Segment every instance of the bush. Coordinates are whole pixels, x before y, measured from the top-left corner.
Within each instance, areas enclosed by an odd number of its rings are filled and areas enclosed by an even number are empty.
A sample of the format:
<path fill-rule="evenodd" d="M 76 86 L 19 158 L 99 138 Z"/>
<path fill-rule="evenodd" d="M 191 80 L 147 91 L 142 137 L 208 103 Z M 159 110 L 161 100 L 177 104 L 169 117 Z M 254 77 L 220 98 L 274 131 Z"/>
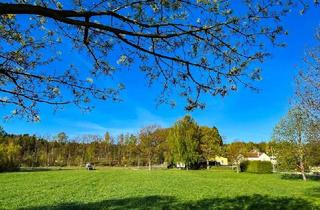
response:
<path fill-rule="evenodd" d="M 249 161 L 242 161 L 240 164 L 240 171 L 242 172 L 246 172 L 247 170 L 247 166 L 248 168 Z"/>
<path fill-rule="evenodd" d="M 245 161 L 240 164 L 241 171 L 252 173 L 272 173 L 272 163 L 268 161 Z"/>

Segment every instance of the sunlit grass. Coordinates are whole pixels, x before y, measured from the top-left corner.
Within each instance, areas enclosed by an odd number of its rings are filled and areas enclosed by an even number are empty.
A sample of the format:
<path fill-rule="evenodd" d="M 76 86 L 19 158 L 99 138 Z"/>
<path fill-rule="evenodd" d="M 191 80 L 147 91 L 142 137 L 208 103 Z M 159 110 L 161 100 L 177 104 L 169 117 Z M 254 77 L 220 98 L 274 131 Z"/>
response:
<path fill-rule="evenodd" d="M 4 173 L 0 173 L 0 208 L 8 209 L 23 208 L 37 208 L 42 209 L 51 208 L 58 209 L 62 208 L 69 209 L 100 209 L 109 208 L 113 209 L 140 208 L 156 209 L 160 208 L 175 208 L 179 209 L 192 208 L 206 208 L 229 209 L 233 207 L 247 209 L 252 209 L 260 203 L 266 208 L 272 205 L 279 205 L 285 207 L 316 208 L 320 203 L 320 181 L 309 181 L 305 183 L 300 180 L 287 180 L 281 179 L 280 175 L 274 174 L 260 175 L 243 173 L 237 174 L 231 171 L 215 170 L 210 171 L 158 170 L 154 171 L 110 168 L 104 168 L 93 171 L 87 171 L 83 169 Z"/>

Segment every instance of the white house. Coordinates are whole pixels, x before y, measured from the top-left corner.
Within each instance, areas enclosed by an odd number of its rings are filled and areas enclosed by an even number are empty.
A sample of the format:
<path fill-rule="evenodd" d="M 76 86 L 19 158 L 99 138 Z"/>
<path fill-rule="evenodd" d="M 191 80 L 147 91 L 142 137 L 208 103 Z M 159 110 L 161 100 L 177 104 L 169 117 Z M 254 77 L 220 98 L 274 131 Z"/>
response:
<path fill-rule="evenodd" d="M 251 152 L 247 154 L 245 159 L 249 161 L 271 161 L 270 155 L 269 157 L 267 154 L 258 152 Z"/>
<path fill-rule="evenodd" d="M 244 160 L 253 161 L 269 161 L 271 162 L 273 167 L 273 171 L 276 171 L 276 163 L 277 165 L 276 157 L 274 156 L 270 156 L 265 153 L 262 153 L 255 150 L 252 151 L 248 153 L 244 156 L 241 157 L 243 157 L 240 161 Z"/>

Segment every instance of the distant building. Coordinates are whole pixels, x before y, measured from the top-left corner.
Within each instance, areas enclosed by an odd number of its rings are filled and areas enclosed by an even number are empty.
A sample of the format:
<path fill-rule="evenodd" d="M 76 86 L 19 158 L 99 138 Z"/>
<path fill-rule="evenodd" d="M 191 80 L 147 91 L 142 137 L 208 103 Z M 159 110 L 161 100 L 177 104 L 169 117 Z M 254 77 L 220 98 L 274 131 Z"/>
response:
<path fill-rule="evenodd" d="M 186 166 L 185 163 L 181 162 L 177 162 L 179 163 L 176 163 L 176 167 L 179 168 L 183 168 L 183 170 Z"/>
<path fill-rule="evenodd" d="M 320 175 L 320 166 L 316 167 L 310 167 L 310 172 L 315 175 Z"/>
<path fill-rule="evenodd" d="M 273 167 L 273 171 L 276 171 L 276 167 L 275 167 L 277 163 L 276 158 L 275 156 L 270 156 L 265 153 L 256 151 L 257 150 L 253 150 L 243 155 L 239 155 L 239 160 L 242 161 L 246 161 L 244 160 L 251 161 L 269 161 L 271 162 Z"/>
<path fill-rule="evenodd" d="M 215 158 L 211 158 L 210 161 L 210 162 L 213 161 L 218 165 L 227 166 L 228 164 L 228 159 L 224 157 L 220 156 L 215 156 Z"/>
<path fill-rule="evenodd" d="M 271 161 L 270 155 L 269 157 L 267 154 L 255 151 L 250 152 L 248 153 L 244 156 L 246 160 L 251 161 Z"/>

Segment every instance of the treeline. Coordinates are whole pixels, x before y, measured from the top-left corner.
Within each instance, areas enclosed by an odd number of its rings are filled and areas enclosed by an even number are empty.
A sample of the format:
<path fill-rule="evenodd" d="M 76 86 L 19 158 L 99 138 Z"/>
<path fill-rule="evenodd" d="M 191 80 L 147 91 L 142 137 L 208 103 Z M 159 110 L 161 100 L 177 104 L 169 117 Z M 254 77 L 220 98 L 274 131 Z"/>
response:
<path fill-rule="evenodd" d="M 22 135 L 14 135 L 8 134 L 2 129 L 0 133 L 0 170 L 15 170 L 22 166 L 27 167 L 68 166 L 82 166 L 87 162 L 91 162 L 97 165 L 104 166 L 147 166 L 151 169 L 152 165 L 157 165 L 165 163 L 171 164 L 184 163 L 187 168 L 197 167 L 201 162 L 209 164 L 209 160 L 217 156 L 223 156 L 228 157 L 230 161 L 235 160 L 240 153 L 248 152 L 254 149 L 264 152 L 271 151 L 266 142 L 258 143 L 252 143 L 237 142 L 230 144 L 224 144 L 221 135 L 216 127 L 210 128 L 206 126 L 199 126 L 189 115 L 178 121 L 170 128 L 160 128 L 159 126 L 153 125 L 142 128 L 137 135 L 129 134 L 122 134 L 116 137 L 112 137 L 107 131 L 103 137 L 96 135 L 84 135 L 80 137 L 69 139 L 66 133 L 62 132 L 50 140 L 26 134 Z"/>

